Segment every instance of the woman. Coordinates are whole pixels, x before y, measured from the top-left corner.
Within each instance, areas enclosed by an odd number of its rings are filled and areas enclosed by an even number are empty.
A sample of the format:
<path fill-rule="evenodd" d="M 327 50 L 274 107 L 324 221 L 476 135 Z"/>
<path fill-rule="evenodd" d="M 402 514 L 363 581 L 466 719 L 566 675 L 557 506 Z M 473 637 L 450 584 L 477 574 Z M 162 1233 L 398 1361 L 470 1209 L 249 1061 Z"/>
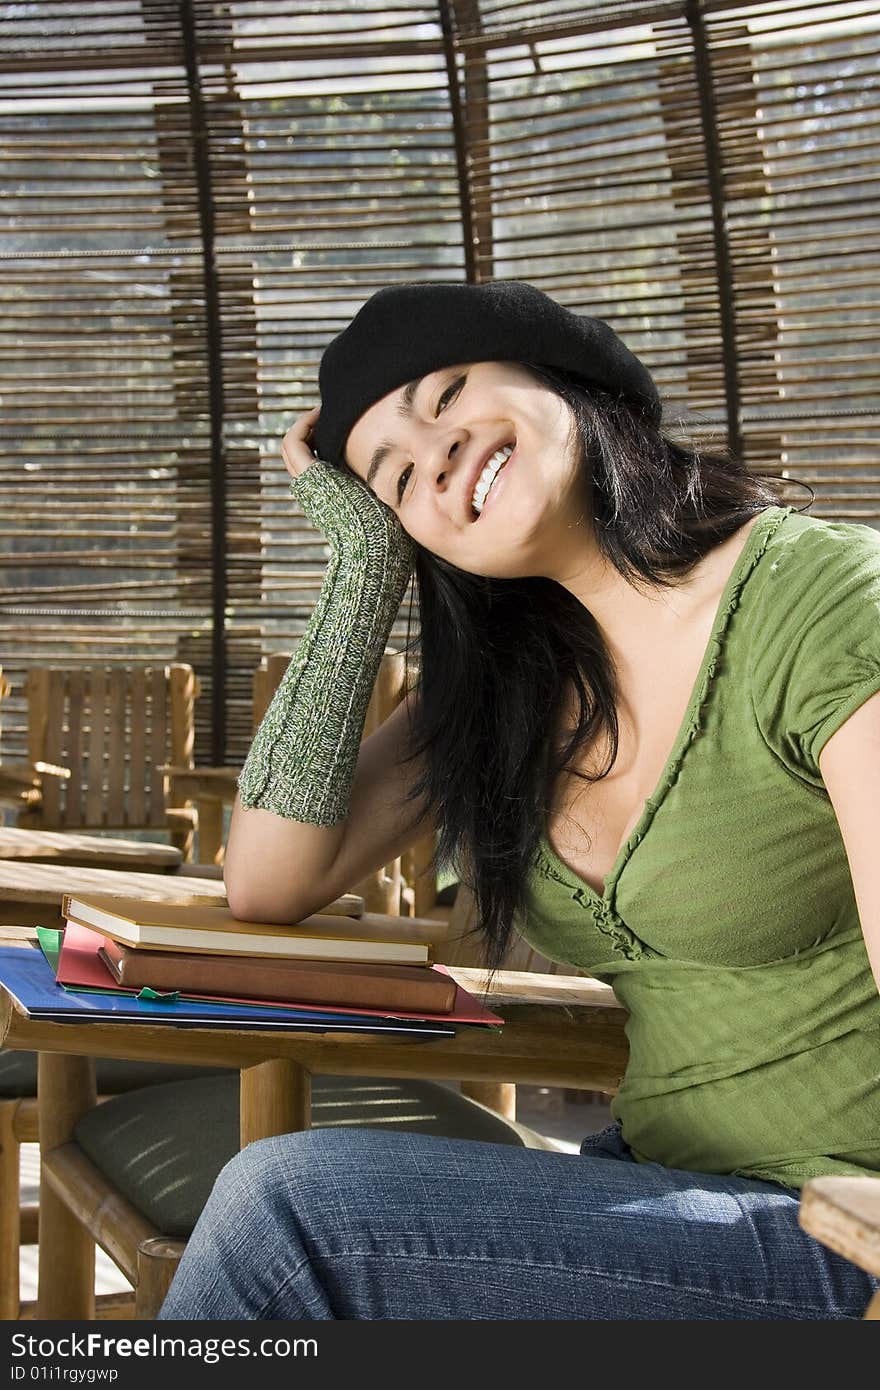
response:
<path fill-rule="evenodd" d="M 609 980 L 630 1014 L 630 1060 L 610 1130 L 586 1140 L 580 1156 L 340 1129 L 285 1136 L 252 1146 L 223 1170 L 162 1309 L 166 1318 L 838 1319 L 860 1317 L 877 1282 L 820 1246 L 797 1227 L 798 1189 L 812 1174 L 880 1171 L 880 880 L 873 853 L 880 811 L 880 540 L 871 529 L 804 518 L 737 462 L 698 454 L 665 439 L 652 377 L 604 323 L 572 314 L 529 285 L 501 282 L 485 286 L 415 285 L 380 291 L 327 350 L 321 364 L 321 408 L 299 419 L 282 446 L 295 497 L 331 541 L 331 560 L 318 606 L 243 769 L 225 863 L 229 901 L 238 915 L 284 921 L 310 913 L 438 826 L 441 851 L 474 887 L 491 960 L 499 961 L 514 924 L 545 954 Z M 416 692 L 358 751 L 364 708 L 415 558 L 421 621 L 421 674 Z"/>

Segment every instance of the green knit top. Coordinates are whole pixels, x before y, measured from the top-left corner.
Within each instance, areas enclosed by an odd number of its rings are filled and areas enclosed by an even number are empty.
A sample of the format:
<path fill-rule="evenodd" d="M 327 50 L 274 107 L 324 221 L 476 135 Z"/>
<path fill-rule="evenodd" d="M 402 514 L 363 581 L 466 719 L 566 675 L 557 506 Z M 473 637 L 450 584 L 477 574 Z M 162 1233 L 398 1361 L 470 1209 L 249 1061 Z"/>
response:
<path fill-rule="evenodd" d="M 628 1013 L 628 1069 L 611 1109 L 637 1159 L 689 1170 L 746 1175 L 798 1188 L 812 1175 L 880 1172 L 880 999 L 868 962 L 842 837 L 818 768 L 819 752 L 833 732 L 880 686 L 880 535 L 868 526 L 822 521 L 773 505 L 757 519 L 723 593 L 698 677 L 666 769 L 609 874 L 601 897 L 564 864 L 544 836 L 532 876 L 532 905 L 523 933 L 539 952 L 609 982 Z"/>

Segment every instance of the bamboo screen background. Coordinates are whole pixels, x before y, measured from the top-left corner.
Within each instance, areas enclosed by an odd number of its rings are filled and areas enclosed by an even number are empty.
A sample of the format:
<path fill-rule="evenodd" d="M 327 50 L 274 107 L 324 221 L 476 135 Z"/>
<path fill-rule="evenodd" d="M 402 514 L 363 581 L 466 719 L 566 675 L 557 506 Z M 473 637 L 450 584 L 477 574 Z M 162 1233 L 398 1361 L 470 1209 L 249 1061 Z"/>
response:
<path fill-rule="evenodd" d="M 880 74 L 876 1 L 754 4 L 491 0 L 243 0 L 239 3 L 98 0 L 93 3 L 0 3 L 0 537 L 0 662 L 14 689 L 4 705 L 3 756 L 24 755 L 23 676 L 31 663 L 189 660 L 199 673 L 197 762 L 239 762 L 250 740 L 251 675 L 263 652 L 289 648 L 304 625 L 319 586 L 327 551 L 289 502 L 277 444 L 293 414 L 313 403 L 320 351 L 374 289 L 404 279 L 528 278 L 574 309 L 605 316 L 652 368 L 665 395 L 667 418 L 742 451 L 750 466 L 812 483 L 815 515 L 879 524 Z"/>

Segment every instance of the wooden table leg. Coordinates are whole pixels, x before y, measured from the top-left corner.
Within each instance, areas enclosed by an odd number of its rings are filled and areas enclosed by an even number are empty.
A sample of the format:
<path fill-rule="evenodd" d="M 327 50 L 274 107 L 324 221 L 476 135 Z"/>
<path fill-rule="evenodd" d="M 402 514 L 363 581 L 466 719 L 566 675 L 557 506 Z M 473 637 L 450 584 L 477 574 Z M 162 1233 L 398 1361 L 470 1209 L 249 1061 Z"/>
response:
<path fill-rule="evenodd" d="M 516 1120 L 516 1087 L 513 1083 L 485 1081 L 463 1081 L 461 1085 L 462 1094 L 488 1107 L 508 1119 Z"/>
<path fill-rule="evenodd" d="M 0 1102 L 0 1190 L 2 1194 L 0 1205 L 0 1320 L 16 1320 L 19 1316 L 20 1299 L 19 1282 L 20 1241 L 20 1148 L 14 1125 L 17 1100 L 5 1099 Z"/>
<path fill-rule="evenodd" d="M 240 1070 L 240 1140 L 242 1148 L 258 1139 L 310 1128 L 311 1094 L 310 1074 L 296 1062 L 286 1059 L 272 1059 Z"/>
<path fill-rule="evenodd" d="M 42 1173 L 40 1187 L 38 1290 L 39 1319 L 92 1320 L 95 1316 L 95 1248 L 91 1235 L 56 1194 Z M 40 1111 L 40 1146 L 42 1154 L 70 1141 L 78 1119 L 96 1104 L 94 1061 L 90 1058 L 40 1052 L 38 1059 L 38 1095 Z"/>

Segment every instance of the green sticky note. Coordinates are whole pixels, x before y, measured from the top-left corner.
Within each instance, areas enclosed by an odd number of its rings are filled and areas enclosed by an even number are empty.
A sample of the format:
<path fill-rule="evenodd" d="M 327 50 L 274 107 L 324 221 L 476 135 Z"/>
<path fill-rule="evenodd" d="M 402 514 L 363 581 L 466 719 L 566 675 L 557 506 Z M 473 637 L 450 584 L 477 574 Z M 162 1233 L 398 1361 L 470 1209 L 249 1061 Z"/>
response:
<path fill-rule="evenodd" d="M 36 931 L 40 948 L 47 962 L 55 973 L 57 971 L 63 934 L 63 929 L 53 929 L 37 926 Z"/>
<path fill-rule="evenodd" d="M 162 1002 L 176 1002 L 180 997 L 179 992 L 177 991 L 163 993 L 156 991 L 149 987 L 142 987 L 136 997 L 139 999 Z"/>

